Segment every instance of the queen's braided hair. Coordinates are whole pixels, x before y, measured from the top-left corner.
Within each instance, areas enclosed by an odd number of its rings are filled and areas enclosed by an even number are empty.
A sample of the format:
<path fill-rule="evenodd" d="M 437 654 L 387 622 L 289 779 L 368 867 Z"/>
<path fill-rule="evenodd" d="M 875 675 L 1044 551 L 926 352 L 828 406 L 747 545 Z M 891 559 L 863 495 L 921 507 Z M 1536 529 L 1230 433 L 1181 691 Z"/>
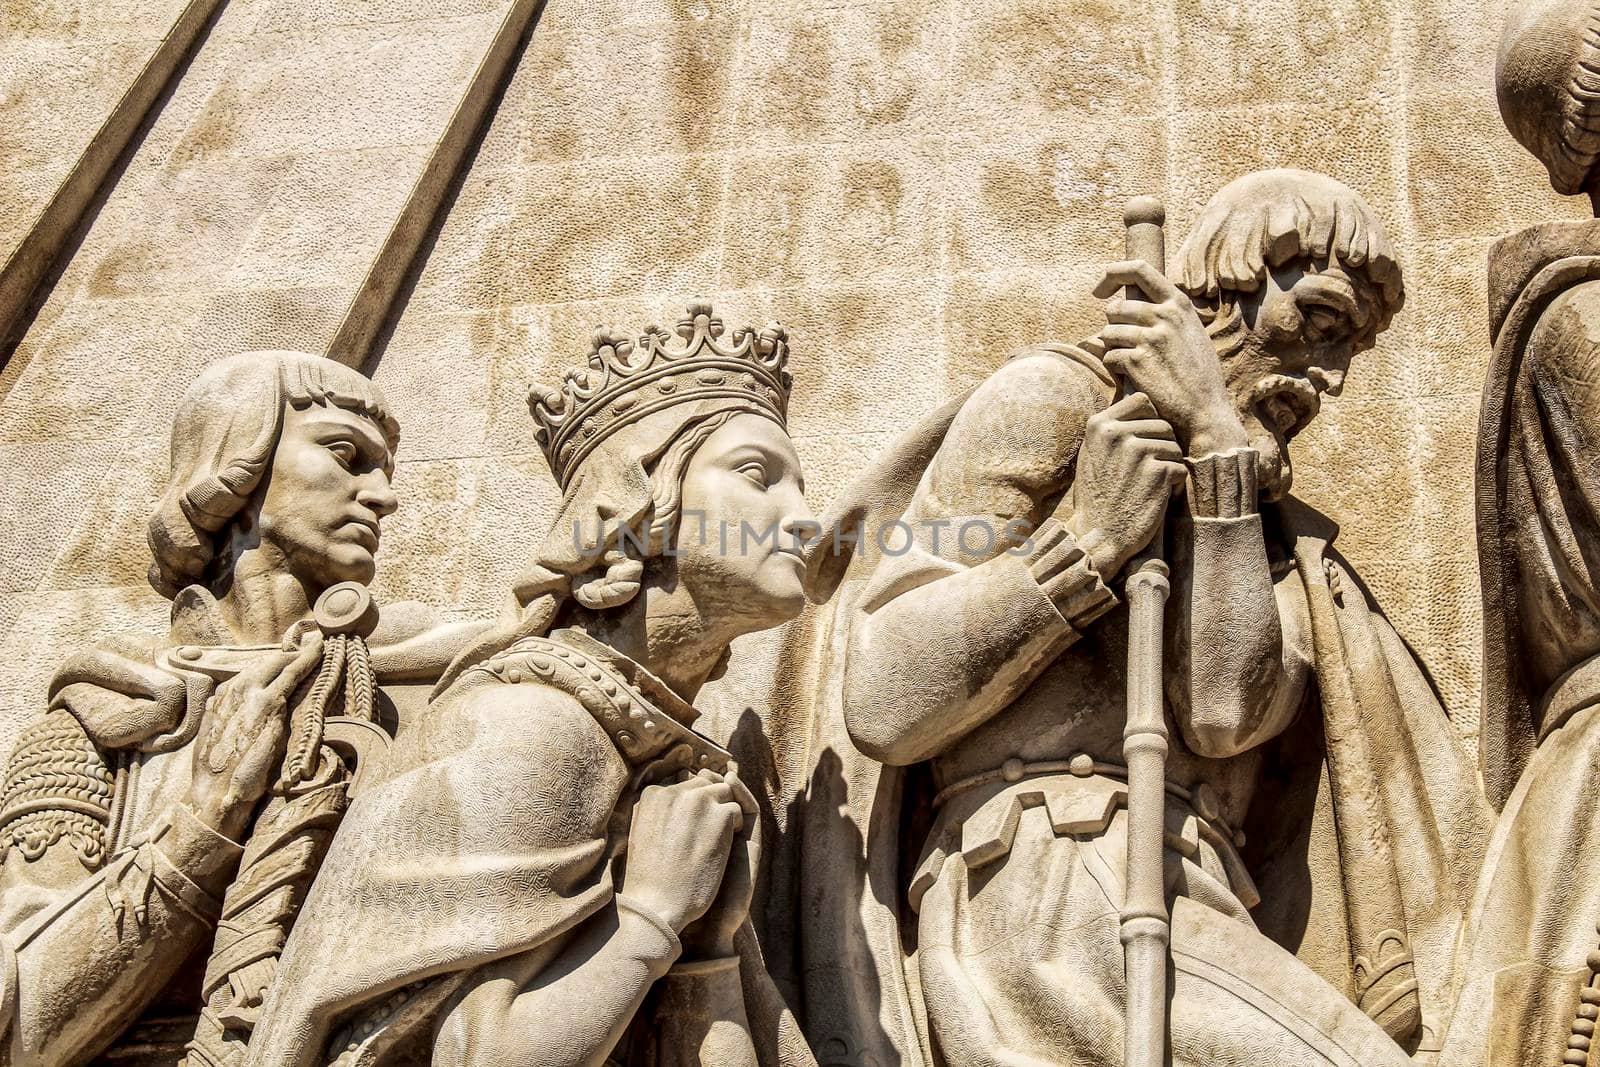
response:
<path fill-rule="evenodd" d="M 682 484 L 690 461 L 708 438 L 740 413 L 731 409 L 689 421 L 643 463 L 649 473 L 649 497 L 632 516 L 620 516 L 607 527 L 606 539 L 590 568 L 571 575 L 540 564 L 532 565 L 514 586 L 516 614 L 464 649 L 446 670 L 433 693 L 438 696 L 463 672 L 517 641 L 547 634 L 563 607 L 572 601 L 590 610 L 605 611 L 631 603 L 642 585 L 646 561 L 664 554 L 680 533 Z"/>

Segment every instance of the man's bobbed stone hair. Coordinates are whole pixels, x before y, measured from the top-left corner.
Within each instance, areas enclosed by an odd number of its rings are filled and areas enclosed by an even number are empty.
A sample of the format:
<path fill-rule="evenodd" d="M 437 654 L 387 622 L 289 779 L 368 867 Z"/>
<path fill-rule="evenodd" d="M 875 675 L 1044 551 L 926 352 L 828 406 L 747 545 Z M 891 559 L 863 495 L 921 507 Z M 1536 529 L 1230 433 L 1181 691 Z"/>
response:
<path fill-rule="evenodd" d="M 216 579 L 224 533 L 245 508 L 270 468 L 281 432 L 286 404 L 301 410 L 315 403 L 353 410 L 370 419 L 383 432 L 392 455 L 398 442 L 399 428 L 376 385 L 359 372 L 325 357 L 290 351 L 256 351 L 217 360 L 206 367 L 179 402 L 172 429 L 170 467 L 166 488 L 148 525 L 147 536 L 153 559 L 148 578 L 155 589 L 170 599 L 190 585 L 212 585 Z"/>
<path fill-rule="evenodd" d="M 1358 348 L 1369 347 L 1405 303 L 1400 265 L 1380 220 L 1359 194 L 1335 179 L 1305 170 L 1277 169 L 1250 174 L 1225 186 L 1208 203 L 1175 257 L 1172 274 L 1176 284 L 1195 300 L 1224 301 L 1227 291 L 1249 293 L 1261 288 L 1272 270 L 1300 260 L 1324 262 L 1363 276 L 1378 294 L 1379 308 L 1356 339 Z"/>

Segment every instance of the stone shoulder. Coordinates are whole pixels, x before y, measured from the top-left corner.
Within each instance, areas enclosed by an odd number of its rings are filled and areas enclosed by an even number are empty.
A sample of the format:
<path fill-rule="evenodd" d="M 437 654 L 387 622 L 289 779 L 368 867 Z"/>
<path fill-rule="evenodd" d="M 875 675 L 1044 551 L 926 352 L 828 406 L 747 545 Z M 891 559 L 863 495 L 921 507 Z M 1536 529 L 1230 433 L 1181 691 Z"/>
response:
<path fill-rule="evenodd" d="M 1025 351 L 998 368 L 967 400 L 953 422 L 930 472 L 928 485 L 935 507 L 949 515 L 1019 515 L 1032 511 L 1048 498 L 1064 490 L 1090 416 L 1107 406 L 1111 387 L 1086 365 L 1051 349 Z"/>
<path fill-rule="evenodd" d="M 727 770 L 727 753 L 660 709 L 637 687 L 599 659 L 551 638 L 526 638 L 471 669 L 463 679 L 529 689 L 531 699 L 579 706 L 597 723 L 630 766 L 637 767 L 664 759 L 682 764 L 683 769 Z"/>
<path fill-rule="evenodd" d="M 1594 381 L 1600 369 L 1600 279 L 1593 279 L 1571 286 L 1555 296 L 1541 312 L 1531 334 L 1527 357 L 1536 372 L 1560 377 L 1567 382 L 1566 389 Z"/>

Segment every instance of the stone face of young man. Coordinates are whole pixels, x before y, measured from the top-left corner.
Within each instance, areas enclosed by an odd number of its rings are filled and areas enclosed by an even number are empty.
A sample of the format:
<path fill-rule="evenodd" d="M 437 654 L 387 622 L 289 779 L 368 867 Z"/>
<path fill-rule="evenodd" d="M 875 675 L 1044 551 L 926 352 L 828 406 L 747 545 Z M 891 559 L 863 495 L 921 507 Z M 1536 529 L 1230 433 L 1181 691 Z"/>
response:
<path fill-rule="evenodd" d="M 337 407 L 314 404 L 302 409 L 287 407 L 282 432 L 260 508 L 259 535 L 262 546 L 281 558 L 282 565 L 309 588 L 324 588 L 343 581 L 371 582 L 384 518 L 395 511 L 399 503 L 391 487 L 392 458 L 380 429 L 360 414 Z"/>

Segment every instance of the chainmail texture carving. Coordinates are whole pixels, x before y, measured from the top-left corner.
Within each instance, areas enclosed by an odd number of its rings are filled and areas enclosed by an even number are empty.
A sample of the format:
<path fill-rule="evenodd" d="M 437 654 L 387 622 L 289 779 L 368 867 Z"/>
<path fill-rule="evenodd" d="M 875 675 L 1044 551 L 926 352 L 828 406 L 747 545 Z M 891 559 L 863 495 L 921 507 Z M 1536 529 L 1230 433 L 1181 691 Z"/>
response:
<path fill-rule="evenodd" d="M 22 733 L 8 768 L 0 801 L 0 833 L 8 846 L 15 846 L 27 861 L 36 860 L 63 838 L 70 840 L 80 861 L 92 871 L 104 862 L 115 775 L 101 752 L 74 717 L 64 712 L 53 712 L 30 724 Z"/>

